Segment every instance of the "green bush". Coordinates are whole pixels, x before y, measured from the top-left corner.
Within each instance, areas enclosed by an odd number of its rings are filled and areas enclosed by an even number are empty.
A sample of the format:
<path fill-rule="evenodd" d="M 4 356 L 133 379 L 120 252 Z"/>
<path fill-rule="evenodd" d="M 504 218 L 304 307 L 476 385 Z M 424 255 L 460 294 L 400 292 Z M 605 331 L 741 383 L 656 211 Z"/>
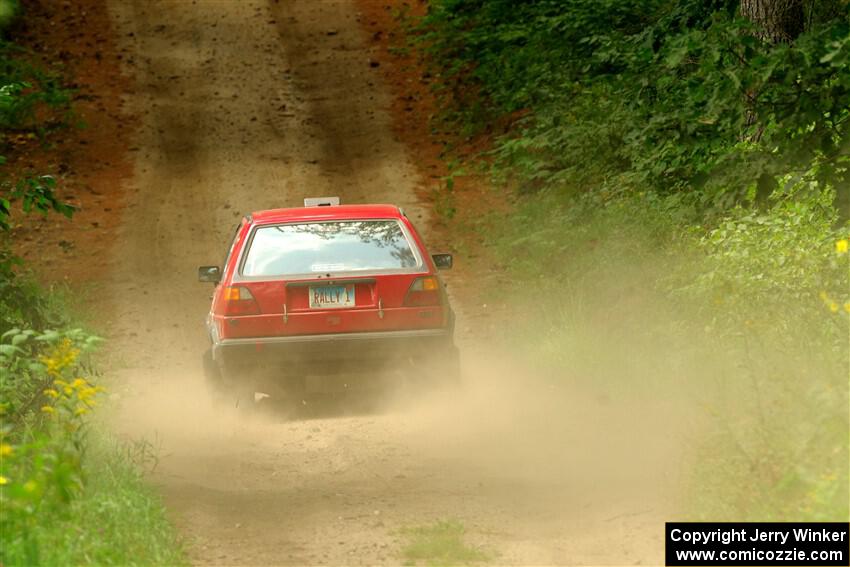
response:
<path fill-rule="evenodd" d="M 0 557 L 5 565 L 159 565 L 178 566 L 187 564 L 181 542 L 177 540 L 160 501 L 140 475 L 137 465 L 124 458 L 125 448 L 92 431 L 88 439 L 84 458 L 77 473 L 84 481 L 68 502 L 51 506 L 42 498 L 26 515 L 27 524 L 11 524 L 6 518 L 14 512 L 3 509 L 0 514 L 3 519 L 2 550 Z"/>
<path fill-rule="evenodd" d="M 4 33 L 6 30 L 12 23 L 18 15 L 20 6 L 18 0 L 0 0 L 0 34 Z"/>
<path fill-rule="evenodd" d="M 183 564 L 182 553 L 160 506 L 144 486 L 135 466 L 123 457 L 121 451 L 99 437 L 92 454 L 90 415 L 103 388 L 94 384 L 81 357 L 94 348 L 99 339 L 80 330 L 39 332 L 11 328 L 0 339 L 0 506 L 0 562 L 6 565 L 75 564 Z"/>
<path fill-rule="evenodd" d="M 681 514 L 701 520 L 839 520 L 848 518 L 848 378 L 847 337 L 850 330 L 850 256 L 846 253 L 849 228 L 837 229 L 830 195 L 816 192 L 809 199 L 773 197 L 770 210 L 736 208 L 710 228 L 693 225 L 688 205 L 676 196 L 661 198 L 653 193 L 624 195 L 604 201 L 589 193 L 573 198 L 547 193 L 526 197 L 515 211 L 490 224 L 501 228 L 489 240 L 498 261 L 509 268 L 512 303 L 519 297 L 536 298 L 516 310 L 528 314 L 526 327 L 515 328 L 510 343 L 528 345 L 528 358 L 584 389 L 615 399 L 665 399 L 680 406 L 703 425 L 691 442 L 684 475 L 688 488 Z"/>
<path fill-rule="evenodd" d="M 495 153 L 501 171 L 529 190 L 552 186 L 585 184 L 597 191 L 647 190 L 696 193 L 703 208 L 724 209 L 745 199 L 754 187 L 760 198 L 769 194 L 786 174 L 816 171 L 820 186 L 846 184 L 848 167 L 846 143 L 850 113 L 850 7 L 834 1 L 809 10 L 806 31 L 789 44 L 773 44 L 759 39 L 754 24 L 738 16 L 737 2 L 722 0 L 589 0 L 513 2 L 509 0 L 433 0 L 428 15 L 420 22 L 418 40 L 443 83 L 448 115 L 458 117 L 465 128 L 488 129 L 494 118 L 518 113 L 523 118 L 497 142 Z"/>
<path fill-rule="evenodd" d="M 26 61 L 27 52 L 13 43 L 0 39 L 0 165 L 4 164 L 10 134 L 44 138 L 49 131 L 65 127 L 70 116 L 70 90 L 64 87 L 60 75 L 46 71 Z M 57 198 L 55 194 L 56 182 L 52 176 L 28 173 L 17 179 L 0 178 L 0 234 L 9 230 L 12 202 L 21 201 L 24 212 L 38 212 L 45 214 L 51 210 L 69 217 L 73 214 L 73 207 Z M 8 277 L 9 267 L 6 258 L 0 257 L 0 276 Z M 0 26 L 2 26 L 2 11 L 4 4 L 0 4 Z"/>

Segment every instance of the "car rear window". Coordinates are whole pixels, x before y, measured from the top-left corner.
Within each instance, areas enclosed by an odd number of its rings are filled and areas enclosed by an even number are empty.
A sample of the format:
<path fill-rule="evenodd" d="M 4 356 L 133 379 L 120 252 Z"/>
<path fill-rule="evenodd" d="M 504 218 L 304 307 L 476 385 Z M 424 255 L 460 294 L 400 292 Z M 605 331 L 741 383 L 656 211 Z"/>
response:
<path fill-rule="evenodd" d="M 273 276 L 354 271 L 403 269 L 418 266 L 418 259 L 399 223 L 394 220 L 356 220 L 295 224 L 261 227 L 255 230 L 241 273 L 246 276 Z"/>

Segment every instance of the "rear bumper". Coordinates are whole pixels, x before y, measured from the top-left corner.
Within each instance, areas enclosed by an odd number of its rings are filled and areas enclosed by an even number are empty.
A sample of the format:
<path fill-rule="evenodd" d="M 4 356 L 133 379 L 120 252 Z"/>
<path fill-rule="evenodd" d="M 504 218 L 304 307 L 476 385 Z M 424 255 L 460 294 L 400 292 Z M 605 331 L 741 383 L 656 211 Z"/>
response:
<path fill-rule="evenodd" d="M 451 329 L 426 329 L 398 331 L 311 335 L 276 337 L 225 339 L 213 344 L 213 359 L 221 366 L 232 369 L 264 368 L 273 371 L 286 370 L 299 371 L 306 366 L 332 366 L 386 365 L 404 358 L 439 357 L 442 353 L 455 349 Z"/>

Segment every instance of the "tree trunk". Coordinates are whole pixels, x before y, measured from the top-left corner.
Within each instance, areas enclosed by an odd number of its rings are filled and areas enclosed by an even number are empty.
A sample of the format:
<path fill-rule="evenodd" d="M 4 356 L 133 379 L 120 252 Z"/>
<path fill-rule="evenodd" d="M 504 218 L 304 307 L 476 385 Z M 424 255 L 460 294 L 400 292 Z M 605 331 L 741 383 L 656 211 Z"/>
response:
<path fill-rule="evenodd" d="M 741 15 L 749 19 L 756 24 L 759 29 L 759 35 L 762 39 L 771 43 L 788 43 L 797 38 L 804 30 L 804 17 L 803 0 L 741 0 L 740 9 Z"/>
<path fill-rule="evenodd" d="M 757 34 L 762 40 L 771 44 L 782 43 L 790 43 L 804 31 L 805 24 L 803 0 L 741 0 L 740 7 L 741 15 L 752 21 L 757 26 Z M 752 108 L 747 112 L 746 123 L 748 128 L 752 129 L 747 139 L 754 142 L 759 142 L 764 130 L 764 125 L 756 126 L 758 119 L 757 113 Z"/>

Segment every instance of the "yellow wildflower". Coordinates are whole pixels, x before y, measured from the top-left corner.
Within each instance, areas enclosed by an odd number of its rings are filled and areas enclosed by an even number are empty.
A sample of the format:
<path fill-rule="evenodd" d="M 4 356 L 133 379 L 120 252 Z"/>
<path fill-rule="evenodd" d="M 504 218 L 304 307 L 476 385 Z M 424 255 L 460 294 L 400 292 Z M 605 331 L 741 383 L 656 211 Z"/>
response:
<path fill-rule="evenodd" d="M 48 389 L 44 390 L 44 394 L 49 397 L 54 399 L 58 398 L 59 394 L 56 390 L 51 388 L 52 389 Z"/>
<path fill-rule="evenodd" d="M 835 302 L 831 302 L 829 306 L 830 311 L 834 313 L 837 313 L 839 310 L 839 305 Z"/>
<path fill-rule="evenodd" d="M 841 239 L 835 242 L 835 247 L 836 253 L 840 255 L 848 253 L 848 248 L 850 244 L 847 239 Z"/>
<path fill-rule="evenodd" d="M 850 301 L 844 303 L 844 310 L 848 313 L 850 313 Z"/>
<path fill-rule="evenodd" d="M 4 444 L 0 444 L 0 457 L 4 456 L 8 456 L 12 454 L 13 452 L 13 448 L 10 444 L 2 443 Z"/>
<path fill-rule="evenodd" d="M 41 411 L 47 414 L 54 414 L 55 412 L 55 408 L 51 406 L 47 405 L 41 407 Z"/>
<path fill-rule="evenodd" d="M 0 486 L 8 484 L 9 481 L 8 480 L 5 476 L 0 475 Z"/>
<path fill-rule="evenodd" d="M 48 374 L 57 378 L 61 376 L 62 370 L 74 364 L 80 352 L 79 349 L 73 348 L 70 339 L 66 338 L 52 350 L 49 356 L 44 356 L 40 357 L 40 361 L 45 365 Z"/>
<path fill-rule="evenodd" d="M 88 385 L 86 380 L 83 378 L 77 378 L 72 382 L 71 386 L 77 389 L 81 389 L 86 386 Z"/>

